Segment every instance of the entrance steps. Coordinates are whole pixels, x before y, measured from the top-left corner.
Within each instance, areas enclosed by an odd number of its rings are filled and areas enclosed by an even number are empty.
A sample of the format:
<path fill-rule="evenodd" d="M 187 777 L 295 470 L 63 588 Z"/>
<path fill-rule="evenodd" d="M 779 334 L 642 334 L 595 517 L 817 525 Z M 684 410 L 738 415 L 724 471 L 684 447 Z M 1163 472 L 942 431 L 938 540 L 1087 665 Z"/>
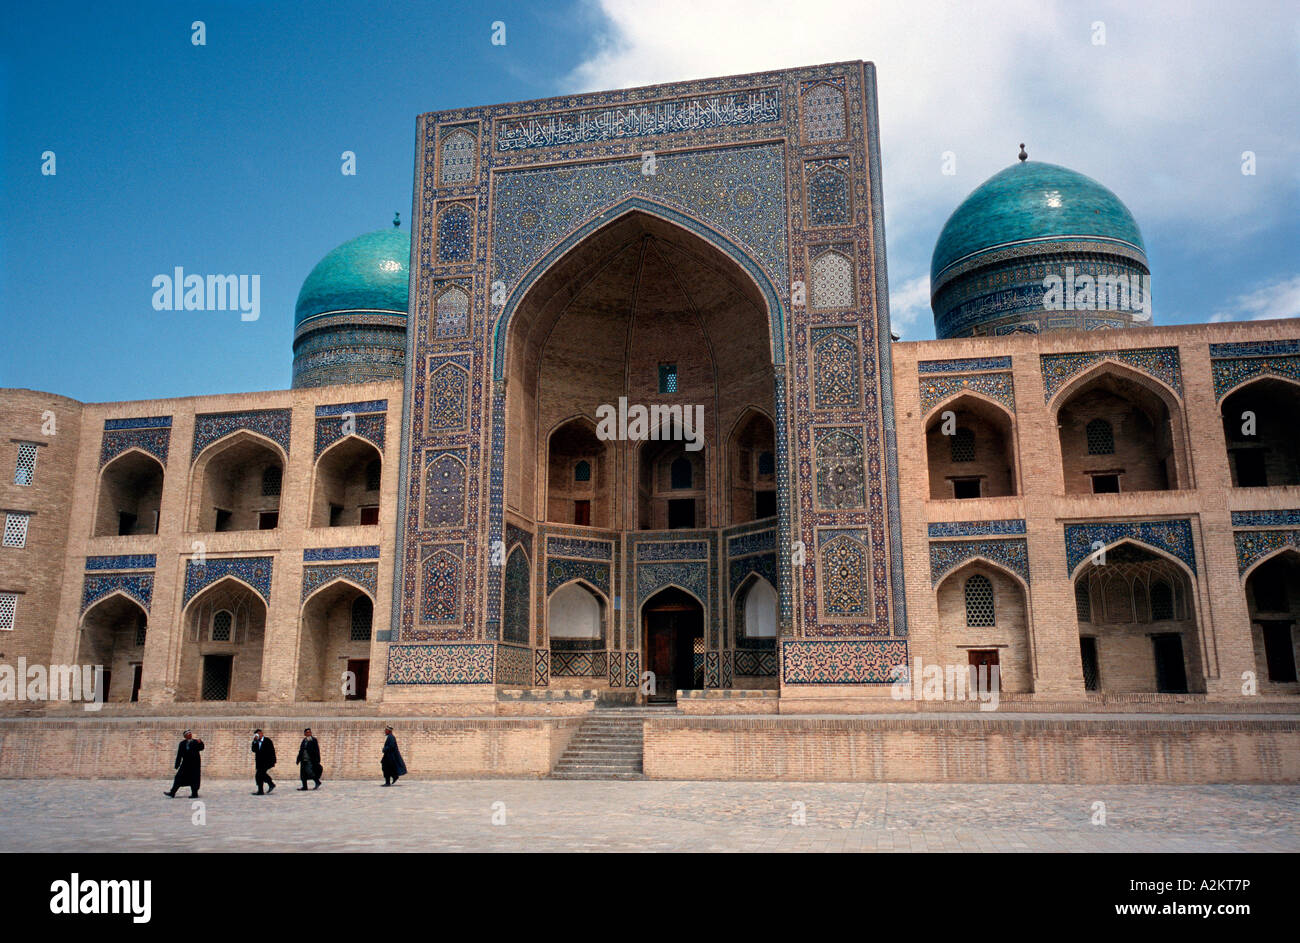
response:
<path fill-rule="evenodd" d="M 595 709 L 584 720 L 549 776 L 553 779 L 582 780 L 643 780 L 643 723 L 645 718 L 676 715 L 682 713 L 672 706 L 659 707 L 612 707 Z"/>

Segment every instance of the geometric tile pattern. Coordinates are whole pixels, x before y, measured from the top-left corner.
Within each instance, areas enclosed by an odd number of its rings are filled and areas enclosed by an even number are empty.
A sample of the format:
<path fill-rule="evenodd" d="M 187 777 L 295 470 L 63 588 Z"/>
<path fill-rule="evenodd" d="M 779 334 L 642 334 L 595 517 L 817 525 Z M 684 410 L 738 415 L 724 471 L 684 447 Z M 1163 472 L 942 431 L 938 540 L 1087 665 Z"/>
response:
<path fill-rule="evenodd" d="M 575 579 L 582 580 L 594 587 L 608 598 L 610 594 L 610 563 L 556 557 L 552 556 L 547 558 L 547 587 L 546 592 L 548 597 L 559 587 Z"/>
<path fill-rule="evenodd" d="M 547 555 L 552 556 L 579 557 L 591 559 L 610 560 L 612 553 L 612 544 L 605 541 L 586 540 L 574 538 L 550 536 L 547 540 Z"/>
<path fill-rule="evenodd" d="M 164 466 L 168 458 L 172 416 L 128 419 L 105 419 L 99 463 L 101 467 L 126 450 L 132 448 L 138 448 L 156 457 Z"/>
<path fill-rule="evenodd" d="M 303 562 L 311 562 L 343 561 L 350 560 L 377 560 L 380 555 L 380 549 L 378 545 L 368 546 L 327 548 L 311 548 L 303 550 Z"/>
<path fill-rule="evenodd" d="M 986 396 L 1002 404 L 1011 412 L 1015 413 L 1015 403 L 1013 375 L 1009 373 L 984 373 L 971 375 L 932 375 L 919 378 L 919 384 L 922 412 L 927 413 L 940 403 L 947 400 L 959 392 L 969 390 Z"/>
<path fill-rule="evenodd" d="M 1300 528 L 1291 530 L 1255 530 L 1234 532 L 1234 537 L 1239 573 L 1243 573 L 1258 560 L 1284 548 L 1293 548 L 1300 551 Z"/>
<path fill-rule="evenodd" d="M 807 211 L 808 225 L 812 227 L 845 226 L 852 222 L 850 187 L 848 174 L 849 162 L 847 157 L 829 160 L 811 161 L 805 165 L 808 204 Z"/>
<path fill-rule="evenodd" d="M 464 128 L 443 129 L 441 142 L 440 165 L 441 182 L 446 186 L 468 183 L 474 179 L 477 144 L 475 137 Z"/>
<path fill-rule="evenodd" d="M 420 620 L 425 624 L 437 624 L 456 623 L 460 621 L 462 566 L 459 547 L 455 546 L 426 547 L 422 566 Z"/>
<path fill-rule="evenodd" d="M 822 606 L 824 615 L 829 618 L 868 618 L 871 613 L 870 555 L 867 544 L 868 535 L 864 533 L 839 531 L 825 531 L 820 533 L 819 565 L 822 573 L 823 593 Z"/>
<path fill-rule="evenodd" d="M 845 98 L 842 89 L 831 83 L 820 82 L 804 86 L 801 95 L 804 136 L 809 144 L 841 140 L 846 136 Z"/>
<path fill-rule="evenodd" d="M 1026 533 L 1026 523 L 1022 518 L 996 521 L 938 522 L 928 524 L 928 537 L 933 538 L 972 537 L 1014 535 L 1022 535 Z"/>
<path fill-rule="evenodd" d="M 322 566 L 307 566 L 303 568 L 301 599 L 305 600 L 320 588 L 330 583 L 340 580 L 346 581 L 365 589 L 373 600 L 377 593 L 377 563 L 347 563 Z"/>
<path fill-rule="evenodd" d="M 734 671 L 736 676 L 755 677 L 773 677 L 777 675 L 778 664 L 775 651 L 754 651 L 739 649 L 734 652 Z"/>
<path fill-rule="evenodd" d="M 118 574 L 96 575 L 88 574 L 84 577 L 81 610 L 83 612 L 97 601 L 114 592 L 120 591 L 138 601 L 146 611 L 150 610 L 154 577 L 152 573 L 147 574 L 133 573 L 116 573 Z"/>
<path fill-rule="evenodd" d="M 1000 357 L 972 358 L 963 358 L 943 360 L 919 361 L 918 366 L 918 373 L 923 374 L 946 373 L 959 373 L 975 371 L 998 370 L 1010 370 L 1012 366 L 1011 357 L 1007 356 Z"/>
<path fill-rule="evenodd" d="M 388 655 L 387 684 L 493 684 L 495 643 L 486 642 L 424 645 L 389 645 Z"/>
<path fill-rule="evenodd" d="M 1017 574 L 1028 584 L 1030 580 L 1026 539 L 1005 539 L 960 540 L 952 541 L 931 541 L 930 547 L 931 586 L 937 585 L 945 575 L 972 559 L 981 558 L 1000 565 Z"/>
<path fill-rule="evenodd" d="M 862 443 L 855 429 L 819 429 L 814 432 L 818 505 L 825 509 L 845 509 L 860 508 L 865 504 Z"/>
<path fill-rule="evenodd" d="M 504 582 L 505 597 L 502 612 L 502 641 L 527 645 L 530 640 L 530 564 L 523 547 L 516 546 L 507 559 Z"/>
<path fill-rule="evenodd" d="M 215 441 L 238 430 L 247 430 L 264 436 L 279 444 L 286 454 L 289 450 L 291 415 L 290 408 L 215 414 L 201 414 L 196 416 L 192 452 L 192 461 L 197 458 L 201 451 Z"/>
<path fill-rule="evenodd" d="M 860 401 L 860 362 L 857 332 L 853 327 L 815 328 L 810 333 L 813 349 L 812 359 L 816 376 L 814 399 L 817 408 L 855 407 Z"/>
<path fill-rule="evenodd" d="M 209 558 L 203 563 L 191 559 L 186 561 L 185 584 L 183 602 L 187 603 L 199 592 L 213 583 L 228 576 L 237 578 L 255 590 L 265 601 L 269 602 L 273 561 L 272 557 Z"/>
<path fill-rule="evenodd" d="M 495 683 L 500 684 L 523 686 L 531 686 L 533 677 L 533 656 L 530 647 L 502 643 L 497 646 Z"/>
<path fill-rule="evenodd" d="M 576 677 L 604 677 L 607 673 L 607 652 L 560 652 L 551 650 L 551 672 L 553 676 Z"/>
<path fill-rule="evenodd" d="M 1097 363 L 1107 359 L 1117 361 L 1155 378 L 1174 390 L 1178 396 L 1182 396 L 1181 370 L 1178 349 L 1173 347 L 1040 355 L 1045 397 L 1048 401 L 1075 376 Z"/>
<path fill-rule="evenodd" d="M 106 570 L 113 571 L 143 569 L 154 569 L 156 565 L 156 555 L 150 554 L 142 554 L 138 555 L 96 556 L 86 557 L 85 570 L 89 571 Z"/>
<path fill-rule="evenodd" d="M 786 639 L 781 644 L 781 661 L 783 684 L 886 684 L 895 681 L 894 667 L 907 664 L 907 643 L 899 639 L 835 640 Z"/>
<path fill-rule="evenodd" d="M 465 449 L 426 453 L 424 518 L 426 527 L 458 526 L 464 523 L 465 513 L 465 488 L 466 484 Z"/>
<path fill-rule="evenodd" d="M 764 579 L 775 589 L 777 582 L 776 554 L 772 553 L 767 553 L 738 558 L 731 558 L 729 566 L 728 597 L 733 597 L 742 582 L 751 574 L 756 574 Z"/>
<path fill-rule="evenodd" d="M 1263 376 L 1280 378 L 1300 382 L 1300 355 L 1266 357 L 1237 357 L 1212 359 L 1211 366 L 1216 400 L 1221 399 L 1229 392 L 1248 380 Z M 1216 347 L 1227 347 L 1230 345 L 1212 345 Z M 1249 345 L 1255 348 L 1262 345 Z"/>
<path fill-rule="evenodd" d="M 367 413 L 362 413 L 359 409 L 355 411 L 347 410 L 348 415 L 318 417 L 316 421 L 315 436 L 315 457 L 319 457 L 324 451 L 336 442 L 348 435 L 354 435 L 370 441 L 382 451 L 384 447 L 386 426 L 386 401 L 378 401 L 379 408 Z M 358 407 L 372 404 L 351 404 Z"/>
<path fill-rule="evenodd" d="M 855 290 L 852 260 L 849 254 L 852 249 L 846 246 L 843 250 L 828 248 L 818 253 L 812 261 L 811 276 L 810 304 L 813 309 L 820 310 L 850 308 L 855 305 Z"/>
<path fill-rule="evenodd" d="M 453 203 L 441 210 L 438 215 L 437 224 L 437 244 L 438 262 L 443 263 L 467 262 L 471 259 L 473 244 L 473 216 L 466 203 Z"/>
<path fill-rule="evenodd" d="M 1241 511 L 1232 512 L 1232 527 L 1300 527 L 1300 509 L 1279 509 L 1281 510 Z"/>
<path fill-rule="evenodd" d="M 1194 575 L 1197 571 L 1190 519 L 1174 519 L 1143 522 L 1094 522 L 1064 525 L 1067 556 L 1067 575 L 1072 575 L 1080 563 L 1094 553 L 1093 542 L 1101 541 L 1106 548 L 1126 538 L 1170 554 L 1185 563 Z"/>

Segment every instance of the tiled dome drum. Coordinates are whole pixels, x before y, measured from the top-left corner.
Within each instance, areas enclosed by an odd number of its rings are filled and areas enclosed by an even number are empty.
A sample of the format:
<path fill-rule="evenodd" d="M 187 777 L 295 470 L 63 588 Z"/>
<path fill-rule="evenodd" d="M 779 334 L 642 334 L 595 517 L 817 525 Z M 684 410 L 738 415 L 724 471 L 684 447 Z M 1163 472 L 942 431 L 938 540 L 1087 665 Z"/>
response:
<path fill-rule="evenodd" d="M 1141 235 L 1132 214 L 1114 193 L 1091 178 L 1061 166 L 1025 160 L 994 175 L 968 196 L 945 223 L 931 259 L 931 298 L 938 338 L 1068 329 L 1086 330 L 1143 325 L 1151 321 L 1149 268 Z"/>
<path fill-rule="evenodd" d="M 316 265 L 303 284 L 295 308 L 293 387 L 298 388 L 403 378 L 406 333 L 410 244 L 409 235 L 396 227 L 362 235 L 335 248 Z"/>

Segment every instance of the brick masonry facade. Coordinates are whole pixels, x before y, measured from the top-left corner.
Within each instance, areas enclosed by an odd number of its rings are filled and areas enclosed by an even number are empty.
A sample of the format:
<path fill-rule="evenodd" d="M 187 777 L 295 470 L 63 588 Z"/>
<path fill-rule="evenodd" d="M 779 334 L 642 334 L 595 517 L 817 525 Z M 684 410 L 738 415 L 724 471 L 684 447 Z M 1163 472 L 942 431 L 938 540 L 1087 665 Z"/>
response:
<path fill-rule="evenodd" d="M 0 634 L 0 663 L 105 664 L 113 709 L 215 716 L 308 706 L 326 713 L 480 717 L 462 734 L 467 766 L 440 752 L 430 769 L 536 774 L 566 728 L 559 717 L 588 710 L 596 695 L 639 700 L 661 599 L 695 608 L 694 661 L 670 670 L 687 715 L 893 712 L 892 684 L 906 668 L 997 662 L 1007 698 L 1057 711 L 1247 709 L 1292 712 L 1300 683 L 1287 679 L 1283 648 L 1300 660 L 1300 469 L 1293 451 L 1300 384 L 1300 321 L 1286 320 L 890 342 L 873 66 L 855 62 L 419 116 L 404 380 L 95 405 L 28 390 L 0 391 L 0 496 L 7 514 L 29 514 L 25 545 L 0 548 L 0 593 L 17 596 L 14 631 Z M 694 718 L 647 729 L 647 771 L 667 777 L 701 772 L 673 755 L 715 756 L 722 776 L 744 769 L 745 742 Z M 620 401 L 702 408 L 701 448 L 598 436 L 600 409 Z M 810 739 L 822 760 L 777 765 L 822 777 L 868 728 Z M 1147 734 L 1115 723 L 1081 732 L 1071 749 L 1108 751 Z M 522 742 L 493 716 L 542 718 L 518 761 L 500 758 Z M 1244 758 L 1263 736 L 1288 745 L 1292 730 L 1231 727 Z M 1046 767 L 1064 774 L 1057 734 L 1031 734 Z M 1247 409 L 1262 422 L 1259 442 L 1224 432 Z M 345 702 L 346 671 L 369 671 L 364 705 Z M 802 726 L 774 722 L 745 737 L 810 737 Z M 37 450 L 30 484 L 18 479 L 26 442 Z M 1240 759 L 1215 767 L 1216 775 L 1247 776 Z M 977 775 L 1013 775 L 998 759 Z M 891 744 L 919 734 L 890 727 Z M 930 751 L 951 740 L 926 732 Z M 559 619 L 550 602 L 568 591 Z"/>

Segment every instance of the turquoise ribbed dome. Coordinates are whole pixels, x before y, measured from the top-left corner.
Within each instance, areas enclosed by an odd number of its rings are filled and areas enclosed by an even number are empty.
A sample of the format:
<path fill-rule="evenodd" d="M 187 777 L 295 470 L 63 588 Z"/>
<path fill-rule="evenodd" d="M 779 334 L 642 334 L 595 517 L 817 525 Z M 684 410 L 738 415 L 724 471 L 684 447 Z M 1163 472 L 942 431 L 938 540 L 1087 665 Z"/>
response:
<path fill-rule="evenodd" d="M 392 227 L 359 236 L 333 249 L 315 266 L 302 285 L 295 307 L 295 327 L 314 316 L 329 312 L 356 310 L 376 310 L 406 314 L 408 306 L 410 239 L 408 232 Z"/>
<path fill-rule="evenodd" d="M 945 224 L 934 250 L 931 269 L 932 289 L 950 265 L 991 250 L 1029 243 L 1042 243 L 1045 251 L 1051 251 L 1054 236 L 1068 242 L 1083 239 L 1114 242 L 1130 247 L 1145 256 L 1145 250 L 1135 218 L 1114 193 L 1090 177 L 1061 166 L 1032 160 L 1012 165 L 988 179 L 961 203 Z"/>

